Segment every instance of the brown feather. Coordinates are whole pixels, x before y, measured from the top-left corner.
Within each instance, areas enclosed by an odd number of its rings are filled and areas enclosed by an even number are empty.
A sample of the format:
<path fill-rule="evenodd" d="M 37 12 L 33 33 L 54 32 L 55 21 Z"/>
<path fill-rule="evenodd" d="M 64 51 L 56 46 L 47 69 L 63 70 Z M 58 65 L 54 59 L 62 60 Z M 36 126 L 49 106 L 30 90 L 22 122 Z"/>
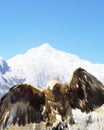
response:
<path fill-rule="evenodd" d="M 0 127 L 2 124 L 5 128 L 8 122 L 8 118 L 13 114 L 13 119 L 12 123 L 15 124 L 17 123 L 19 125 L 25 125 L 27 123 L 34 123 L 34 122 L 38 123 L 42 121 L 42 114 L 41 116 L 42 107 L 44 106 L 45 102 L 45 93 L 40 89 L 34 86 L 27 84 L 19 84 L 21 85 L 16 85 L 11 88 L 10 88 L 9 92 L 8 92 L 1 98 L 0 105 Z"/>
<path fill-rule="evenodd" d="M 103 104 L 104 104 L 104 87 L 103 85 L 96 77 L 89 73 L 85 70 L 81 68 L 79 68 L 75 70 L 73 74 L 72 78 L 69 84 L 69 93 L 70 101 L 72 105 L 74 108 L 78 108 L 82 110 L 82 111 L 86 111 L 87 112 L 91 111 L 100 106 Z"/>

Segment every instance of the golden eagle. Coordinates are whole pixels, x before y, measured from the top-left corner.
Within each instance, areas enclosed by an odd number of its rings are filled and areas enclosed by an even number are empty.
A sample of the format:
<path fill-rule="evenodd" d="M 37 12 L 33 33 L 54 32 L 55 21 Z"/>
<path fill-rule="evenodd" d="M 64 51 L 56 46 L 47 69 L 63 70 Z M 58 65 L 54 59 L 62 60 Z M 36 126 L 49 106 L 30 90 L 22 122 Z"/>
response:
<path fill-rule="evenodd" d="M 104 87 L 102 83 L 94 76 L 82 68 L 77 68 L 73 73 L 71 81 L 67 83 L 62 84 L 58 82 L 52 82 L 54 81 L 49 82 L 46 88 L 44 89 L 38 88 L 38 87 L 27 84 L 19 84 L 14 86 L 1 98 L 0 105 L 0 126 L 4 129 L 8 127 L 9 125 L 14 124 L 12 125 L 18 124 L 19 126 L 22 125 L 26 126 L 24 125 L 31 123 L 40 123 L 43 121 L 51 125 L 58 120 L 57 115 L 60 115 L 62 121 L 66 121 L 69 125 L 74 123 L 74 121 L 71 108 L 72 109 L 73 109 L 77 108 L 84 112 L 88 112 L 92 111 L 103 104 L 104 104 Z"/>

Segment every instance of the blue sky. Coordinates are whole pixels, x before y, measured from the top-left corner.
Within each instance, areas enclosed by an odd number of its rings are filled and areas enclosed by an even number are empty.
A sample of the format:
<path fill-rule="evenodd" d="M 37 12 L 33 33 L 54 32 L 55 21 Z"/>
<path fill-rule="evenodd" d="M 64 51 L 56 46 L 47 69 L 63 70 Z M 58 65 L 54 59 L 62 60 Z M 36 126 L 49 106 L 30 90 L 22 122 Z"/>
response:
<path fill-rule="evenodd" d="M 3 56 L 6 60 L 18 54 L 22 54 L 26 52 L 30 48 L 38 46 L 44 43 L 48 43 L 54 47 L 55 48 L 69 53 L 78 55 L 79 57 L 83 59 L 88 60 L 94 63 L 100 63 L 104 64 L 104 9 L 104 0 L 0 0 L 0 56 Z"/>

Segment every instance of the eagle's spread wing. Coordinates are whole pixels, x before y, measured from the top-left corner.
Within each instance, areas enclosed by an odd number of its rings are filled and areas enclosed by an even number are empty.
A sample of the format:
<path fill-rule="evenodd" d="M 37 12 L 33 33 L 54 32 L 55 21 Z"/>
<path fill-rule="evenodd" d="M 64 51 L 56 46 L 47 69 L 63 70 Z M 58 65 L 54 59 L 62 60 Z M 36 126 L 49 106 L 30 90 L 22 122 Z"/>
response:
<path fill-rule="evenodd" d="M 72 78 L 69 84 L 69 89 L 68 94 L 70 98 L 69 100 L 72 107 L 74 108 L 78 108 L 82 110 L 82 111 L 86 111 L 87 112 L 91 111 L 100 106 L 103 104 L 104 104 L 104 87 L 103 85 L 96 77 L 89 73 L 85 70 L 81 68 L 79 68 L 75 70 L 73 74 Z"/>
<path fill-rule="evenodd" d="M 27 123 L 34 123 L 34 122 L 38 123 L 42 121 L 42 113 L 41 115 L 42 108 L 45 103 L 45 96 L 44 92 L 37 88 L 27 84 L 19 84 L 21 85 L 16 85 L 11 88 L 10 88 L 9 92 L 8 92 L 1 98 L 0 105 L 0 127 L 2 124 L 4 128 L 11 124 L 15 124 L 14 125 L 17 123 L 19 125 L 25 125 Z"/>

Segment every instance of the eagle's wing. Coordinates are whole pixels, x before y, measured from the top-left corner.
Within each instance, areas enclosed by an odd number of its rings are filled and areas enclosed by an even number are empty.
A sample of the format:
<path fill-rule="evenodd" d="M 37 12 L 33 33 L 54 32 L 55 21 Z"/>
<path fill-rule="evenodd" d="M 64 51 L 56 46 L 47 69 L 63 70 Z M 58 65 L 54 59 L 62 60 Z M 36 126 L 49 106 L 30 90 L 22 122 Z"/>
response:
<path fill-rule="evenodd" d="M 45 96 L 44 92 L 37 88 L 27 84 L 19 84 L 21 85 L 16 85 L 11 88 L 10 88 L 9 92 L 8 92 L 1 98 L 0 105 L 0 126 L 3 126 L 5 128 L 9 126 L 7 125 L 14 124 L 15 126 L 16 122 L 18 125 L 25 125 L 27 123 L 35 123 L 33 122 L 40 123 L 42 120 L 42 113 L 41 115 L 42 108 L 45 102 Z"/>
<path fill-rule="evenodd" d="M 71 106 L 74 108 L 78 108 L 82 110 L 80 111 L 84 111 L 89 112 L 102 105 L 103 103 L 104 105 L 104 87 L 103 85 L 96 77 L 89 73 L 85 70 L 81 68 L 79 68 L 75 70 L 73 74 L 72 78 L 69 84 L 69 89 L 68 93 L 70 100 L 69 99 Z"/>

